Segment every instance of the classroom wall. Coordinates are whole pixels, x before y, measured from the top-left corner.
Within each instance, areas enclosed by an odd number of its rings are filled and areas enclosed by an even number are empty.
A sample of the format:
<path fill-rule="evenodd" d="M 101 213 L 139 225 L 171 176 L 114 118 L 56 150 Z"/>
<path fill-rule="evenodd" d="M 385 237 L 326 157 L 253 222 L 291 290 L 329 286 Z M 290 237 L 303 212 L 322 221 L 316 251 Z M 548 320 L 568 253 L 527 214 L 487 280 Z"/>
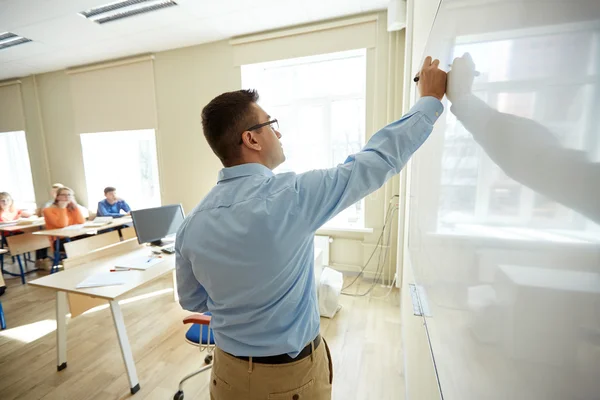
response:
<path fill-rule="evenodd" d="M 162 204 L 182 203 L 186 211 L 191 210 L 216 182 L 216 178 L 221 165 L 208 146 L 202 134 L 200 113 L 203 106 L 215 96 L 225 91 L 235 90 L 241 87 L 240 68 L 235 66 L 233 45 L 228 40 L 155 53 L 153 62 L 154 80 L 146 83 L 154 88 L 156 113 L 155 122 Z M 80 138 L 75 126 L 73 76 L 65 71 L 55 71 L 22 79 L 23 104 L 37 200 L 39 204 L 47 201 L 49 186 L 54 182 L 60 182 L 73 188 L 80 204 L 96 203 L 97 199 L 87 199 Z M 376 45 L 368 50 L 367 69 L 367 138 L 394 118 L 389 108 L 391 99 L 397 97 L 392 91 L 402 90 L 401 86 L 390 86 L 390 82 L 397 78 L 392 74 L 404 74 L 397 67 L 403 60 L 404 31 L 395 33 L 393 47 L 386 29 L 386 12 L 376 14 L 377 34 Z M 381 232 L 390 197 L 399 192 L 396 177 L 383 188 L 367 198 L 365 204 L 366 227 L 374 229 L 372 233 L 336 231 L 319 232 L 332 236 L 330 264 L 340 270 L 359 271 L 374 249 Z M 389 266 L 395 266 L 397 223 L 395 217 L 392 223 L 391 248 L 385 266 L 384 277 L 394 277 Z M 377 253 L 372 259 L 366 271 L 366 277 L 373 277 L 378 261 Z M 119 162 L 108 155 L 107 162 Z M 265 54 L 265 59 L 272 58 L 272 54 Z"/>
<path fill-rule="evenodd" d="M 157 145 L 161 183 L 162 200 L 164 204 L 181 202 L 186 211 L 190 211 L 215 184 L 218 172 L 223 167 L 208 145 L 202 133 L 201 118 L 201 110 L 212 98 L 226 91 L 238 90 L 241 86 L 240 68 L 233 66 L 233 51 L 227 40 L 219 42 L 162 52 L 156 54 L 154 63 L 158 122 Z"/>

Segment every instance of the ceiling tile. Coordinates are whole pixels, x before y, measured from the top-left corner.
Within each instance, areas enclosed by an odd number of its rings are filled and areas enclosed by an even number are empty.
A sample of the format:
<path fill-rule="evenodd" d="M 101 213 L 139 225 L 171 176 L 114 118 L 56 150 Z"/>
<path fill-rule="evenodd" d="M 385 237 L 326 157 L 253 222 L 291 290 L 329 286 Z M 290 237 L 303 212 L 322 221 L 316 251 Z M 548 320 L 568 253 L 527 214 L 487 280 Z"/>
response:
<path fill-rule="evenodd" d="M 93 23 L 102 29 L 112 31 L 121 34 L 126 34 L 143 31 L 160 27 L 168 27 L 175 26 L 183 21 L 197 18 L 189 13 L 180 6 L 172 7 L 139 15 L 133 17 L 115 21 L 100 25 Z M 166 30 L 165 34 L 169 34 Z"/>
<path fill-rule="evenodd" d="M 75 1 L 69 0 L 6 0 L 0 3 L 0 31 L 10 31 L 43 21 L 62 16 L 76 13 L 104 3 L 103 0 L 79 0 Z"/>
<path fill-rule="evenodd" d="M 37 42 L 29 42 L 18 45 L 4 49 L 0 50 L 0 62 L 10 61 L 14 61 L 28 57 L 32 55 L 36 55 L 40 54 L 49 53 L 55 48 L 46 44 L 41 43 Z"/>
<path fill-rule="evenodd" d="M 88 20 L 77 14 L 70 14 L 35 24 L 22 28 L 15 29 L 14 33 L 24 36 L 38 42 L 49 44 L 58 47 L 73 45 L 81 43 L 87 43 L 109 39 L 119 35 L 113 31 L 104 29 L 99 25 Z"/>

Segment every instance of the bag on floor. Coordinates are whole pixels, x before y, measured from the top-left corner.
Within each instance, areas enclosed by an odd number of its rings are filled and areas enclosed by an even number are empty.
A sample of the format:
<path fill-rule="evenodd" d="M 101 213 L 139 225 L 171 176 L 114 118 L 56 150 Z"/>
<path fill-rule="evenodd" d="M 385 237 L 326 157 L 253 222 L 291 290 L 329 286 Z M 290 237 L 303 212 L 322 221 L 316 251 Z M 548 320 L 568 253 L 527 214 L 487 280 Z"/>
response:
<path fill-rule="evenodd" d="M 320 316 L 329 318 L 333 318 L 339 308 L 339 299 L 343 284 L 343 274 L 329 267 L 324 267 L 320 276 L 320 281 L 318 287 L 318 299 Z"/>

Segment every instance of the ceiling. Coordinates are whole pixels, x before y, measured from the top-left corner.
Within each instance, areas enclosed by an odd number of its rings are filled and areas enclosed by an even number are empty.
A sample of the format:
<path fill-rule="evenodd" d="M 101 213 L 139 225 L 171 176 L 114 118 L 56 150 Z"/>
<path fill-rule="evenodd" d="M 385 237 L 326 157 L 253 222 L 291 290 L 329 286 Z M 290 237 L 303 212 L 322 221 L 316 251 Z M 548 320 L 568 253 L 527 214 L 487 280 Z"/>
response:
<path fill-rule="evenodd" d="M 344 16 L 385 9 L 389 0 L 177 0 L 177 6 L 101 25 L 85 19 L 78 12 L 110 3 L 115 0 L 0 0 L 0 33 L 9 32 L 31 39 L 31 42 L 0 50 L 0 80 L 54 70 L 137 54 L 154 52 L 220 40 L 236 36 Z"/>

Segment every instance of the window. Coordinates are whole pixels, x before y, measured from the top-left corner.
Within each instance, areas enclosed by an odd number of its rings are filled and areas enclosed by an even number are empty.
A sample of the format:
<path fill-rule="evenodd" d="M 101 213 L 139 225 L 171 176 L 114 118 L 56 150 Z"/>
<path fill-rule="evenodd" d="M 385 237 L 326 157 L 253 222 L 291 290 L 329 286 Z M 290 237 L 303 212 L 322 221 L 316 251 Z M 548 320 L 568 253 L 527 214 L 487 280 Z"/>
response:
<path fill-rule="evenodd" d="M 14 132 L 4 132 L 0 133 L 0 172 L 0 191 L 4 191 L 10 193 L 14 200 L 16 207 L 21 209 L 36 210 L 36 203 L 29 156 L 26 138 L 24 131 L 16 131 Z"/>
<path fill-rule="evenodd" d="M 155 135 L 154 129 L 144 130 L 109 132 L 80 134 L 81 140 L 88 199 L 89 206 L 93 209 L 97 202 L 104 199 L 104 188 L 108 186 L 116 187 L 118 196 L 126 201 L 134 209 L 161 206 Z"/>
<path fill-rule="evenodd" d="M 358 152 L 365 144 L 365 134 L 366 49 L 356 50 L 242 66 L 242 87 L 258 89 L 261 106 L 271 115 L 279 121 L 286 161 L 274 171 L 277 173 L 286 172 L 302 173 L 313 169 L 330 168 L 344 162 L 349 155 Z M 346 228 L 364 228 L 364 202 L 361 200 L 341 213 L 326 224 L 327 227 Z"/>

